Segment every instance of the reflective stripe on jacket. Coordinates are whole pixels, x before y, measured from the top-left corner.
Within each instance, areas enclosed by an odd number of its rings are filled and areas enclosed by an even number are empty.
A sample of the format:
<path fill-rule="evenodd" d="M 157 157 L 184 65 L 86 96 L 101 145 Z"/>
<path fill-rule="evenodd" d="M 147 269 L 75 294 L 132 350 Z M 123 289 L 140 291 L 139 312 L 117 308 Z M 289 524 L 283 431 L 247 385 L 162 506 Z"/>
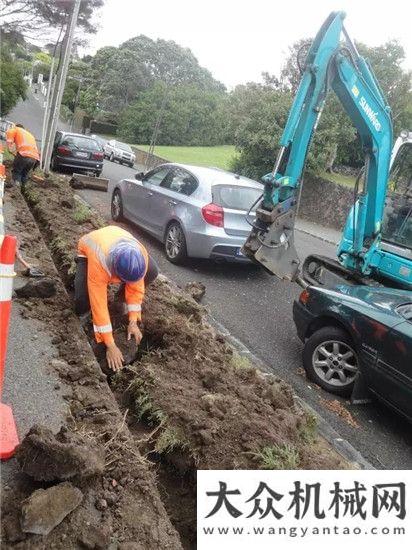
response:
<path fill-rule="evenodd" d="M 88 233 L 80 239 L 78 245 L 78 255 L 87 258 L 87 283 L 96 340 L 107 345 L 114 342 L 108 306 L 107 288 L 109 283 L 120 283 L 121 281 L 118 277 L 111 273 L 109 263 L 109 253 L 113 246 L 120 241 L 130 240 L 138 244 L 146 261 L 146 272 L 148 264 L 148 255 L 144 246 L 127 231 L 117 226 L 108 226 Z M 145 290 L 144 283 L 144 277 L 136 282 L 125 284 L 125 295 L 129 320 L 141 320 L 141 308 Z"/>
<path fill-rule="evenodd" d="M 17 153 L 24 157 L 32 158 L 38 160 L 40 158 L 35 138 L 31 133 L 24 129 L 19 127 L 13 127 L 6 132 L 6 138 L 7 144 L 9 148 L 14 144 L 16 148 Z"/>

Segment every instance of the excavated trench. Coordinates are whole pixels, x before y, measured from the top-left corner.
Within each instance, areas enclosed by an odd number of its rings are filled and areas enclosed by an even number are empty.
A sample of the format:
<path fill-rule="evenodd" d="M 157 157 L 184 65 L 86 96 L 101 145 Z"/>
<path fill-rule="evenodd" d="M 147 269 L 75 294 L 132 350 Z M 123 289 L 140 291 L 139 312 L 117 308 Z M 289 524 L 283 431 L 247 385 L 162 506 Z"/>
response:
<path fill-rule="evenodd" d="M 183 547 L 188 549 L 195 548 L 196 519 L 195 494 L 196 469 L 272 468 L 277 469 L 339 469 L 352 467 L 317 434 L 315 418 L 296 405 L 291 387 L 273 376 L 264 376 L 232 348 L 207 322 L 205 310 L 186 293 L 160 276 L 147 290 L 143 310 L 144 338 L 134 359 L 119 373 L 109 376 L 109 384 L 126 421 L 137 449 L 151 464 L 156 474 L 157 488 L 173 525 L 179 533 Z M 54 176 L 39 187 L 39 183 L 27 185 L 25 199 L 35 218 L 66 288 L 71 291 L 77 240 L 81 235 L 103 225 L 103 220 L 94 212 L 78 202 L 67 178 Z M 124 340 L 124 320 L 116 311 L 116 301 L 112 301 L 112 318 L 117 340 Z M 107 373 L 103 351 L 94 344 L 90 323 L 84 327 L 103 372 Z"/>

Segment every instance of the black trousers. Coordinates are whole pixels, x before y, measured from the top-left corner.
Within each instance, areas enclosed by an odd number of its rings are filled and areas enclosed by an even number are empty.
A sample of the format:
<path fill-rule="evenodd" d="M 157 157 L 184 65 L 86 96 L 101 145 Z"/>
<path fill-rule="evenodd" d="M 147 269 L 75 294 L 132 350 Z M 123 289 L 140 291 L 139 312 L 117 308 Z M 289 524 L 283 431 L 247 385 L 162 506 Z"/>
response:
<path fill-rule="evenodd" d="M 77 266 L 74 283 L 75 295 L 75 312 L 79 315 L 86 314 L 90 309 L 90 305 L 87 281 L 87 258 L 81 257 L 77 257 L 76 260 Z M 155 280 L 159 273 L 159 269 L 154 259 L 149 255 L 148 268 L 144 278 L 144 282 L 146 287 Z M 123 282 L 118 293 L 124 297 L 124 289 L 125 285 Z"/>
<path fill-rule="evenodd" d="M 18 152 L 14 158 L 12 169 L 12 176 L 14 181 L 24 185 L 28 179 L 29 172 L 37 166 L 38 160 L 28 157 L 21 156 Z"/>

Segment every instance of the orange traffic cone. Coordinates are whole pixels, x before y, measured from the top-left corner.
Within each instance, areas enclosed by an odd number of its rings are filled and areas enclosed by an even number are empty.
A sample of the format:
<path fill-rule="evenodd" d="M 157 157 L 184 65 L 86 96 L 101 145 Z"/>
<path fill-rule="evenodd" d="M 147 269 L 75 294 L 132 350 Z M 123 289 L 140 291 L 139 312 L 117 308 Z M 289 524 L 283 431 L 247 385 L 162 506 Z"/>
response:
<path fill-rule="evenodd" d="M 12 291 L 13 285 L 15 255 L 17 242 L 16 237 L 6 235 L 3 239 L 0 234 L 0 241 L 1 245 L 0 250 L 0 400 L 2 393 L 7 345 L 11 306 Z M 0 459 L 7 459 L 13 456 L 15 449 L 19 442 L 15 423 L 11 407 L 0 402 Z"/>

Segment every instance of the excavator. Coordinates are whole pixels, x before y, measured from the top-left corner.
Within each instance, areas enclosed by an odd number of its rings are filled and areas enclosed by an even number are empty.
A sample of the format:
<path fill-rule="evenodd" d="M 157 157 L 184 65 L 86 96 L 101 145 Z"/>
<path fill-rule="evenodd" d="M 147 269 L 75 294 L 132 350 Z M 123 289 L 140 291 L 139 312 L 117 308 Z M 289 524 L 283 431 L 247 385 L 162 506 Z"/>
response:
<path fill-rule="evenodd" d="M 280 141 L 280 147 L 272 172 L 263 177 L 264 192 L 249 211 L 256 209 L 251 231 L 242 249 L 242 253 L 279 278 L 304 285 L 330 286 L 340 283 L 381 286 L 412 291 L 412 132 L 403 131 L 392 149 L 393 134 L 390 108 L 368 61 L 360 55 L 344 26 L 345 12 L 332 12 L 323 24 L 311 45 L 302 68 L 302 78 Z M 357 177 L 354 189 L 353 204 L 347 218 L 336 259 L 311 254 L 301 265 L 294 243 L 294 226 L 299 204 L 306 157 L 329 90 L 334 91 L 357 130 L 365 160 L 364 168 Z"/>

